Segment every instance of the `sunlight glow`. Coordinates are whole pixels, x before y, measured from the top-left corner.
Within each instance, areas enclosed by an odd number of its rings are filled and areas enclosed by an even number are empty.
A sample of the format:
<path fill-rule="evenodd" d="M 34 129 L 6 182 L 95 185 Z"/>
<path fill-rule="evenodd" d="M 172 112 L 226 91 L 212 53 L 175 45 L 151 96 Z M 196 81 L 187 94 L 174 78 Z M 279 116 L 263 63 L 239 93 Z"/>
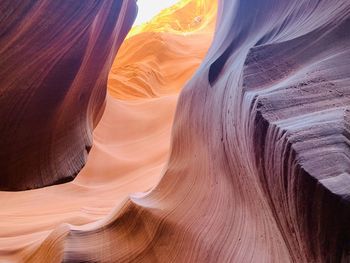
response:
<path fill-rule="evenodd" d="M 178 0 L 137 0 L 138 10 L 138 14 L 134 23 L 134 26 L 139 25 L 150 20 L 157 14 L 164 9 L 173 5 L 178 2 L 180 1 Z"/>
<path fill-rule="evenodd" d="M 148 32 L 160 32 L 181 35 L 186 35 L 201 31 L 203 32 L 207 30 L 211 32 L 215 26 L 217 7 L 217 0 L 162 0 L 162 2 L 159 0 L 139 0 L 140 7 L 139 14 L 141 17 L 128 33 L 126 39 L 130 38 L 138 34 Z M 150 2 L 155 2 L 162 3 L 162 5 L 158 5 L 156 10 L 154 6 L 151 8 Z M 166 7 L 165 8 L 165 3 L 170 6 Z M 145 2 L 149 6 L 145 6 Z"/>

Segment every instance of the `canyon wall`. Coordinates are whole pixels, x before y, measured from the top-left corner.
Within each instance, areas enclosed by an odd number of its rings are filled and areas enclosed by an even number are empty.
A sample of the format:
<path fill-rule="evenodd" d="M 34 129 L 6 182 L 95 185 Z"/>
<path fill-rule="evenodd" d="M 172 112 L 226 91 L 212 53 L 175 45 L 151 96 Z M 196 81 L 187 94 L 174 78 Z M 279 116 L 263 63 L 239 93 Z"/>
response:
<path fill-rule="evenodd" d="M 143 195 L 134 196 L 102 222 L 92 225 L 68 230 L 64 248 L 64 257 L 66 261 L 78 260 L 134 262 L 349 262 L 349 201 L 348 128 L 350 36 L 348 30 L 350 5 L 348 1 L 246 1 L 220 1 L 219 20 L 214 41 L 209 53 L 196 74 L 181 93 L 174 122 L 171 155 L 161 181 L 153 190 Z M 86 247 L 94 248 L 87 252 Z"/>
<path fill-rule="evenodd" d="M 36 188 L 72 180 L 84 165 L 92 143 L 92 130 L 98 122 L 103 111 L 106 92 L 107 77 L 115 55 L 131 26 L 136 14 L 136 5 L 134 0 L 114 1 L 71 0 L 65 1 L 32 1 L 3 0 L 0 7 L 1 18 L 0 23 L 0 118 L 1 122 L 0 133 L 0 190 L 20 190 Z"/>
<path fill-rule="evenodd" d="M 174 105 L 173 95 L 179 90 L 178 84 L 186 82 L 185 77 L 172 87 L 162 84 L 163 70 L 169 68 L 160 55 L 146 54 L 153 45 L 145 45 L 146 50 L 132 43 L 131 39 L 140 41 L 142 35 L 155 37 L 147 28 L 135 29 L 126 42 L 125 50 L 137 50 L 138 60 L 133 61 L 132 52 L 123 51 L 120 62 L 114 62 L 109 80 L 109 91 L 105 114 L 96 130 L 95 144 L 87 165 L 72 183 L 20 193 L 0 193 L 8 210 L 31 200 L 28 210 L 34 204 L 42 209 L 34 218 L 31 211 L 18 210 L 9 215 L 0 213 L 0 233 L 8 233 L 0 242 L 22 243 L 15 249 L 0 249 L 0 254 L 27 262 L 290 262 L 349 262 L 350 226 L 349 126 L 350 80 L 350 3 L 346 0 L 220 0 L 215 36 L 211 47 L 195 74 L 182 90 L 178 100 L 173 124 L 169 158 L 161 169 L 153 169 L 155 162 L 146 159 L 158 150 L 156 145 L 167 140 L 149 140 L 156 133 L 143 121 L 139 127 L 137 116 L 150 117 L 152 112 L 159 118 L 156 123 L 167 123 L 160 116 L 168 120 L 172 113 L 162 109 L 166 104 Z M 128 164 L 135 160 L 142 164 L 129 180 L 127 171 L 116 187 L 113 181 L 120 166 L 111 168 L 114 160 Z M 176 69 L 182 67 L 183 60 L 172 59 L 168 48 L 181 49 L 177 44 L 168 43 L 170 37 L 162 35 L 156 43 L 164 43 L 163 48 L 151 50 L 165 52 Z M 153 176 L 156 171 L 161 175 L 160 182 L 146 192 L 128 195 L 122 190 L 144 184 L 148 186 L 157 181 Z M 7 229 L 11 222 L 33 222 L 33 218 L 42 222 L 34 226 L 28 223 L 19 230 Z M 58 200 L 57 207 L 42 206 L 38 199 L 44 197 Z M 149 75 L 159 65 L 160 78 Z M 135 118 L 132 126 L 119 126 L 118 121 L 124 124 Z M 170 125 L 156 125 L 157 132 Z M 136 138 L 137 144 L 129 144 L 130 138 Z M 198 30 L 205 32 L 210 23 Z M 127 60 L 133 63 L 129 73 Z M 128 156 L 121 148 L 128 146 Z M 172 83 L 177 78 L 165 78 Z M 129 140 L 123 144 L 123 135 Z M 133 134 L 126 135 L 128 128 Z M 61 220 L 50 221 L 59 216 Z M 178 26 L 185 31 L 188 27 Z"/>
<path fill-rule="evenodd" d="M 207 52 L 212 39 L 216 21 L 217 5 L 217 1 L 202 0 L 198 1 L 188 0 L 183 0 L 172 6 L 165 9 L 158 14 L 152 19 L 146 23 L 133 27 L 122 45 L 112 66 L 108 82 L 108 89 L 113 98 L 124 100 L 132 100 L 146 98 L 156 98 L 171 95 L 177 95 L 199 66 Z"/>
<path fill-rule="evenodd" d="M 130 193 L 147 191 L 157 184 L 169 156 L 170 136 L 172 124 L 179 92 L 200 64 L 209 48 L 214 32 L 217 3 L 209 0 L 206 9 L 190 0 L 186 0 L 177 5 L 164 10 L 148 23 L 147 29 L 130 33 L 120 48 L 112 66 L 109 76 L 105 108 L 101 118 L 93 132 L 93 143 L 84 167 L 72 182 L 20 192 L 0 191 L 0 262 L 61 262 L 63 258 L 63 247 L 57 244 L 65 235 L 67 226 L 81 226 L 101 220 L 123 203 Z M 181 23 L 184 18 L 188 21 L 196 21 L 186 28 L 186 33 L 172 29 L 170 22 L 177 21 Z M 186 12 L 186 17 L 178 16 L 179 12 Z M 180 63 L 181 67 L 173 66 Z"/>

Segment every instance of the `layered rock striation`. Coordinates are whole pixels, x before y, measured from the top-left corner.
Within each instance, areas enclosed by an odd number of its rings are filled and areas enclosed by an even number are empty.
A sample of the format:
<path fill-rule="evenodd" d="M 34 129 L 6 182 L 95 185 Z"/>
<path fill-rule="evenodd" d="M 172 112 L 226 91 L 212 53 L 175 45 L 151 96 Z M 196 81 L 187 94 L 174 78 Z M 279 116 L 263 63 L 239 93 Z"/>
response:
<path fill-rule="evenodd" d="M 117 204 L 108 214 L 78 223 L 72 219 L 49 224 L 39 229 L 46 232 L 32 244 L 25 238 L 9 233 L 7 239 L 14 243 L 21 238 L 22 246 L 12 253 L 28 262 L 257 262 L 349 262 L 350 228 L 350 211 L 349 198 L 350 188 L 348 156 L 349 149 L 350 49 L 350 3 L 346 0 L 263 0 L 220 0 L 215 37 L 207 55 L 197 71 L 181 92 L 177 105 L 172 131 L 170 155 L 162 170 L 160 182 L 147 192 L 130 195 L 126 200 Z M 140 74 L 133 78 L 112 72 L 110 81 L 123 79 L 117 85 L 136 80 L 131 86 L 131 94 L 127 94 L 127 89 L 111 89 L 110 106 L 102 119 L 101 129 L 97 134 L 112 138 L 117 135 L 105 131 L 112 126 L 113 110 L 123 112 L 123 105 L 141 104 L 145 101 L 119 103 L 121 99 L 158 99 L 170 90 L 148 86 L 147 74 Z M 109 141 L 101 136 L 96 142 L 98 162 L 86 166 L 87 172 L 70 184 L 52 187 L 52 192 L 44 191 L 42 195 L 68 193 L 70 188 L 79 187 L 74 193 L 90 193 L 87 188 L 101 183 L 104 173 L 99 174 L 98 163 L 106 164 L 103 153 L 109 154 L 123 145 L 119 139 L 107 147 L 101 147 Z M 111 202 L 111 195 L 103 196 L 114 173 L 109 173 L 106 185 L 94 187 L 94 191 L 105 198 L 104 202 Z M 152 67 L 157 59 L 151 56 L 144 56 L 139 48 L 144 68 Z M 158 103 L 148 110 L 159 111 L 164 104 Z M 119 181 L 123 187 L 131 186 L 126 179 Z M 146 139 L 139 138 L 138 143 L 144 143 Z M 135 122 L 132 131 L 138 131 Z M 142 177 L 139 173 L 132 181 Z M 137 34 L 129 38 L 139 39 Z M 151 167 L 152 162 L 143 162 Z M 142 80 L 146 80 L 144 90 Z M 129 149 L 132 154 L 138 153 Z"/>
<path fill-rule="evenodd" d="M 171 128 L 179 90 L 199 65 L 210 45 L 214 30 L 216 3 L 212 1 L 208 9 L 199 9 L 200 5 L 188 0 L 179 5 L 161 12 L 162 21 L 158 21 L 157 16 L 150 24 L 154 26 L 130 35 L 119 50 L 112 66 L 108 84 L 105 109 L 99 122 L 93 132 L 93 144 L 84 167 L 72 182 L 22 192 L 0 192 L 1 207 L 0 216 L 0 261 L 11 262 L 62 262 L 62 246 L 56 246 L 60 239 L 65 237 L 66 224 L 81 226 L 103 219 L 124 201 L 130 193 L 149 190 L 156 185 L 167 161 L 169 153 Z M 196 21 L 195 26 L 184 34 L 180 31 L 159 32 L 159 28 L 173 28 L 165 21 L 174 21 L 173 17 L 180 22 L 185 18 L 178 15 L 178 10 L 192 16 L 186 20 L 195 20 L 195 14 L 201 14 L 202 21 Z M 158 65 L 157 72 L 160 78 L 146 78 L 149 72 L 155 72 L 155 65 Z M 148 93 L 148 86 L 144 85 L 151 79 L 154 93 Z M 182 67 L 175 67 L 172 63 L 180 63 Z M 151 46 L 163 47 L 152 51 Z M 149 43 L 143 47 L 136 42 Z M 131 70 L 130 64 L 138 70 Z"/>
<path fill-rule="evenodd" d="M 71 228 L 66 235 L 64 260 L 78 260 L 139 262 L 349 262 L 349 183 L 347 155 L 348 145 L 349 66 L 349 1 L 220 1 L 219 20 L 214 41 L 209 53 L 196 74 L 181 93 L 174 122 L 171 156 L 161 181 L 153 190 L 141 196 L 133 196 L 104 222 L 85 228 Z M 85 251 L 84 246 L 94 247 L 93 252 Z"/>
<path fill-rule="evenodd" d="M 103 111 L 106 92 L 107 77 L 117 51 L 133 22 L 136 12 L 135 0 L 115 1 L 67 1 L 61 2 L 48 0 L 40 1 L 20 1 L 6 0 L 1 2 L 0 41 L 0 118 L 1 122 L 0 133 L 0 190 L 22 190 L 36 188 L 72 180 L 84 165 L 92 143 L 92 130 L 97 124 Z"/>
<path fill-rule="evenodd" d="M 217 7 L 217 1 L 203 0 L 199 1 L 187 0 L 183 0 L 173 6 L 162 11 L 150 21 L 141 25 L 132 28 L 120 49 L 112 66 L 108 81 L 108 89 L 113 98 L 124 100 L 134 100 L 146 98 L 156 98 L 171 95 L 178 95 L 180 91 L 185 84 L 191 77 L 202 61 L 210 45 L 215 27 Z"/>

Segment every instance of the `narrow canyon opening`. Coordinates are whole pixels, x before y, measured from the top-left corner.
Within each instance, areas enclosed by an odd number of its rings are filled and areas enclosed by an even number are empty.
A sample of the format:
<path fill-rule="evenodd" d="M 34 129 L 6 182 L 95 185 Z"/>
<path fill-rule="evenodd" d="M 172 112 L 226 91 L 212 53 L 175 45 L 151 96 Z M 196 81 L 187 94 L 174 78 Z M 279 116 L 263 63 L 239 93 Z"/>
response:
<path fill-rule="evenodd" d="M 140 1 L 136 22 L 125 39 L 119 50 L 109 73 L 107 89 L 106 107 L 101 119 L 93 133 L 93 145 L 85 166 L 78 175 L 73 183 L 82 187 L 104 188 L 107 184 L 114 192 L 113 202 L 123 201 L 129 194 L 147 191 L 156 186 L 161 177 L 169 155 L 171 132 L 177 101 L 181 90 L 190 79 L 197 69 L 204 58 L 211 44 L 215 28 L 217 5 L 216 1 L 171 0 L 148 10 L 150 2 Z M 155 16 L 145 15 L 141 12 L 151 12 Z"/>

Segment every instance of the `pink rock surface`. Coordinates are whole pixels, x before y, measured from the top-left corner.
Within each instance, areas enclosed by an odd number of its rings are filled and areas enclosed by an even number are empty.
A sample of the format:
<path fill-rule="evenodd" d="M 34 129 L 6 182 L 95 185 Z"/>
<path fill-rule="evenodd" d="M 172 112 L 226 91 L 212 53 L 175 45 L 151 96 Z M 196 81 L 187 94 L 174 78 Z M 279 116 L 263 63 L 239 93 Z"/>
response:
<path fill-rule="evenodd" d="M 206 57 L 193 77 L 185 86 L 177 100 L 176 96 L 167 96 L 134 102 L 124 102 L 108 97 L 106 112 L 95 132 L 95 147 L 90 156 L 100 161 L 88 163 L 73 183 L 18 193 L 0 192 L 0 200 L 7 200 L 4 214 L 0 216 L 0 233 L 7 236 L 0 238 L 0 245 L 9 242 L 0 253 L 7 260 L 33 262 L 308 262 L 349 262 L 350 227 L 349 124 L 350 80 L 350 2 L 346 0 L 220 0 L 215 37 Z M 35 232 L 31 223 L 16 232 L 15 224 L 9 227 L 9 217 L 18 224 L 31 218 L 24 203 L 27 199 L 32 206 L 35 201 L 35 212 L 40 221 Z M 172 130 L 169 159 L 164 160 L 164 150 L 149 145 L 167 143 L 169 139 L 168 128 L 176 99 L 177 105 Z M 145 193 L 132 194 L 126 200 L 121 201 L 129 190 L 154 185 L 158 178 L 154 174 L 160 174 L 161 178 L 157 185 Z M 124 159 L 116 159 L 124 177 L 115 177 L 113 163 L 105 160 L 119 152 Z M 63 207 L 48 209 L 51 200 L 42 201 L 38 199 L 49 194 Z M 127 169 L 133 160 L 140 162 L 140 170 Z M 143 121 L 150 116 L 158 116 L 152 121 L 155 129 Z M 66 201 L 73 197 L 79 198 L 79 203 Z M 38 213 L 41 202 L 45 203 L 42 214 Z M 151 136 L 161 130 L 166 131 L 158 137 Z M 155 160 L 165 162 L 164 166 L 158 167 Z M 23 210 L 17 210 L 14 204 L 23 205 Z M 128 135 L 123 127 L 133 127 Z M 121 112 L 123 116 L 115 116 L 112 112 Z M 168 103 L 168 111 L 161 111 Z M 126 143 L 120 143 L 124 136 Z M 62 218 L 53 221 L 54 216 Z"/>
<path fill-rule="evenodd" d="M 61 2 L 48 0 L 38 1 L 22 1 L 6 0 L 1 2 L 0 11 L 2 15 L 0 23 L 0 118 L 1 122 L 0 133 L 0 190 L 20 190 L 36 188 L 72 180 L 84 165 L 92 143 L 92 129 L 98 122 L 103 111 L 106 92 L 107 77 L 114 58 L 118 49 L 131 26 L 136 13 L 136 5 L 134 0 L 116 1 L 98 1 L 70 0 Z"/>

